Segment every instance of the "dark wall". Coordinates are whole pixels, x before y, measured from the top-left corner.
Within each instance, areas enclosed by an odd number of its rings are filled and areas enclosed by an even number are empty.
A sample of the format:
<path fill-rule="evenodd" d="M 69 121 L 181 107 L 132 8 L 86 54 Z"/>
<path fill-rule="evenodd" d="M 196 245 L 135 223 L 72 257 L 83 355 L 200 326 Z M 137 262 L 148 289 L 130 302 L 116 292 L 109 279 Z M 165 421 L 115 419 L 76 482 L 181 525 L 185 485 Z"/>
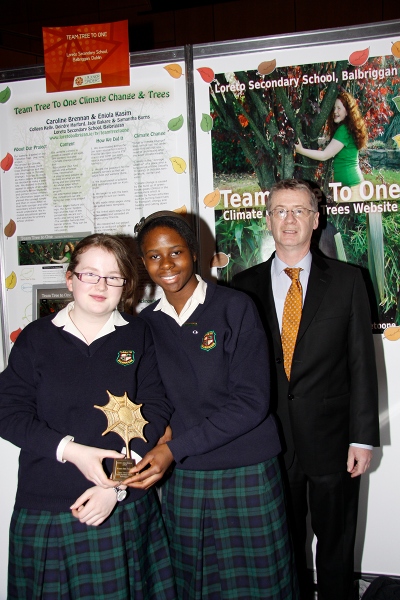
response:
<path fill-rule="evenodd" d="M 71 0 L 67 3 L 54 0 L 9 0 L 2 8 L 0 22 L 0 69 L 18 67 L 43 63 L 42 35 L 41 28 L 45 26 L 63 26 L 107 22 L 129 19 L 130 51 L 166 48 L 190 44 L 265 36 L 347 26 L 396 19 L 400 18 L 400 0 L 219 0 L 214 3 L 205 4 L 207 0 L 178 1 L 170 0 L 157 1 L 153 0 Z M 157 10 L 161 5 L 164 11 Z M 186 5 L 192 8 L 180 8 Z"/>

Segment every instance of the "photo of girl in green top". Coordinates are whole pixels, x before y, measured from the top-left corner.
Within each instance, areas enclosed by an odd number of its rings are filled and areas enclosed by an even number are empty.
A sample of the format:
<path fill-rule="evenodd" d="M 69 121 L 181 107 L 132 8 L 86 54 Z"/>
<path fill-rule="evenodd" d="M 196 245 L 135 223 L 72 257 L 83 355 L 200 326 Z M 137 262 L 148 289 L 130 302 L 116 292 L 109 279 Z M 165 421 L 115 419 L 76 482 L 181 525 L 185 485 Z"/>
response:
<path fill-rule="evenodd" d="M 306 149 L 302 145 L 299 139 L 295 146 L 296 152 L 313 160 L 324 161 L 333 158 L 334 182 L 340 182 L 342 186 L 348 186 L 351 190 L 350 202 L 362 201 L 360 194 L 360 185 L 364 178 L 359 165 L 359 151 L 367 145 L 368 136 L 366 127 L 355 99 L 352 95 L 346 92 L 341 92 L 338 96 L 327 122 L 328 130 L 331 140 L 324 150 Z"/>
<path fill-rule="evenodd" d="M 63 253 L 59 256 L 59 259 L 50 258 L 50 262 L 58 263 L 61 264 L 69 263 L 71 259 L 72 254 L 74 250 L 74 245 L 70 242 L 66 242 Z"/>

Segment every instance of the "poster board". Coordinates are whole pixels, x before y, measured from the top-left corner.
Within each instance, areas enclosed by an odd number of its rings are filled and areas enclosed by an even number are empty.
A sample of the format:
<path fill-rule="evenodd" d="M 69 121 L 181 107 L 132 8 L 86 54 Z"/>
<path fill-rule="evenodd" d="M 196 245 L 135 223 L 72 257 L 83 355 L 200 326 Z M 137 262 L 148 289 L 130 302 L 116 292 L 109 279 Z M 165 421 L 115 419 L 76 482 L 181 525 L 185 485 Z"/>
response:
<path fill-rule="evenodd" d="M 372 327 L 378 364 L 382 448 L 375 449 L 371 471 L 363 476 L 356 550 L 356 570 L 363 573 L 400 574 L 397 560 L 392 553 L 399 530 L 391 517 L 396 511 L 400 496 L 392 477 L 400 451 L 400 427 L 397 373 L 400 356 L 400 237 L 400 152 L 396 137 L 400 132 L 400 117 L 397 104 L 400 84 L 400 25 L 398 21 L 350 28 L 193 46 L 193 58 L 199 194 L 199 213 L 201 225 L 202 267 L 221 282 L 229 282 L 235 273 L 268 259 L 276 247 L 266 224 L 266 201 L 270 187 L 277 180 L 294 177 L 309 181 L 317 190 L 321 220 L 324 226 L 318 245 L 327 256 L 362 266 L 369 286 L 373 315 Z M 332 161 L 312 160 L 294 151 L 299 137 L 304 147 L 323 150 L 329 143 L 326 121 L 341 90 L 350 92 L 358 104 L 368 131 L 368 145 L 361 153 L 364 198 L 349 197 L 347 181 L 340 188 L 335 180 Z"/>
<path fill-rule="evenodd" d="M 139 220 L 157 210 L 166 209 L 191 213 L 186 87 L 183 49 L 149 53 L 140 60 L 134 58 L 130 70 L 130 86 L 78 90 L 47 94 L 44 78 L 3 81 L 0 85 L 2 135 L 0 140 L 1 174 L 2 250 L 4 318 L 4 350 L 7 355 L 18 333 L 32 318 L 31 294 L 33 285 L 60 284 L 65 280 L 65 272 L 71 252 L 78 241 L 90 233 L 103 232 L 133 235 L 134 227 Z M 147 292 L 144 288 L 140 301 L 145 304 Z"/>
<path fill-rule="evenodd" d="M 0 141 L 0 160 L 6 159 L 0 172 L 0 213 L 1 337 L 2 341 L 1 368 L 6 365 L 9 352 L 18 334 L 38 313 L 38 297 L 55 293 L 61 303 L 67 262 L 63 260 L 77 240 L 92 232 L 133 234 L 135 224 L 143 217 L 162 209 L 192 212 L 189 173 L 190 160 L 184 49 L 179 48 L 130 55 L 130 87 L 95 89 L 47 94 L 43 67 L 17 69 L 0 72 L 0 119 L 2 134 Z M 4 474 L 7 481 L 7 493 L 3 501 L 0 553 L 0 600 L 6 599 L 9 524 L 16 491 L 19 450 L 0 438 L 1 453 L 7 457 Z M 154 290 L 146 285 L 139 291 L 139 306 L 146 304 Z"/>
<path fill-rule="evenodd" d="M 70 90 L 77 88 L 85 89 L 103 87 L 118 87 L 129 85 L 130 80 L 129 65 L 129 45 L 128 20 L 97 24 L 60 27 L 43 27 L 44 58 L 46 78 L 46 91 L 50 92 Z"/>

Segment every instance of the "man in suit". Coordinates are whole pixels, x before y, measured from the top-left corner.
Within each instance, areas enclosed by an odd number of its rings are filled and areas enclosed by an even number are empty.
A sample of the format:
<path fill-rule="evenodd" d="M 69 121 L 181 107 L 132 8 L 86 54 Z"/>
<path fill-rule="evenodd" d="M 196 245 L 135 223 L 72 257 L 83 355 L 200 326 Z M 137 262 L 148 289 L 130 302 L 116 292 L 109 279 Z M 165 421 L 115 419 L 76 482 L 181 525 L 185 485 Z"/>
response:
<path fill-rule="evenodd" d="M 285 464 L 288 488 L 288 506 L 302 596 L 302 600 L 310 597 L 310 589 L 307 583 L 306 545 L 306 516 L 309 508 L 312 527 L 317 539 L 316 562 L 319 600 L 347 600 L 352 598 L 355 541 L 360 475 L 366 471 L 371 461 L 372 447 L 379 445 L 377 378 L 368 298 L 359 269 L 344 263 L 324 258 L 310 249 L 312 233 L 318 226 L 318 203 L 311 189 L 302 181 L 284 180 L 272 186 L 267 203 L 267 223 L 275 241 L 276 251 L 269 260 L 234 276 L 233 285 L 249 294 L 256 302 L 270 343 L 272 380 L 271 398 L 276 400 L 276 410 L 283 435 Z M 287 267 L 300 274 L 299 326 L 292 356 L 284 356 L 281 338 L 282 322 L 286 297 L 292 284 Z"/>

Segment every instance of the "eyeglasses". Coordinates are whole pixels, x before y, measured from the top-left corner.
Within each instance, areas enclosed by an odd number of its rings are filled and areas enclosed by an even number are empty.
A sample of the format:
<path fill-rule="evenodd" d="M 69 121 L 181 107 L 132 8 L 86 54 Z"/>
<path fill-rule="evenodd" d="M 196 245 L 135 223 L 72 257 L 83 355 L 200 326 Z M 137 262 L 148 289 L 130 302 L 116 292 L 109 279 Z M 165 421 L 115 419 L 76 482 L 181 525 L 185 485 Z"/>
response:
<path fill-rule="evenodd" d="M 126 279 L 120 277 L 106 276 L 101 276 L 91 273 L 80 273 L 74 272 L 74 275 L 82 282 L 90 284 L 95 284 L 99 283 L 100 279 L 104 279 L 107 286 L 116 287 L 123 287 L 126 283 Z"/>
<path fill-rule="evenodd" d="M 290 211 L 293 217 L 297 219 L 305 218 L 309 216 L 309 213 L 316 213 L 316 211 L 304 207 L 288 210 L 283 208 L 270 210 L 268 212 L 269 215 L 273 217 L 278 218 L 282 220 L 286 219 Z"/>

